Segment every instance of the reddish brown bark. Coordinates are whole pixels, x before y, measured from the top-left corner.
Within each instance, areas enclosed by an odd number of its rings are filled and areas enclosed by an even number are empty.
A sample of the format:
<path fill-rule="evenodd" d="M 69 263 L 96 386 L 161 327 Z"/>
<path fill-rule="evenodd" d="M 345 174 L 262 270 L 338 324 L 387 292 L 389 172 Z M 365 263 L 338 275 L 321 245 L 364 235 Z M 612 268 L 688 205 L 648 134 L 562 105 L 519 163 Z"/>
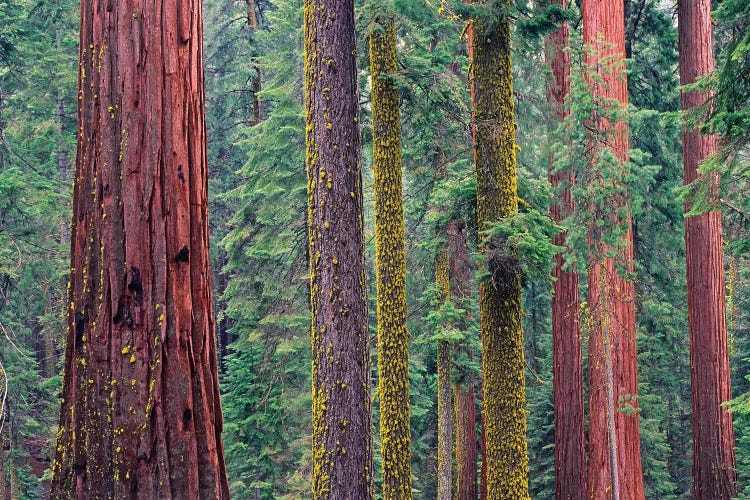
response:
<path fill-rule="evenodd" d="M 563 253 L 555 256 L 553 272 L 554 279 L 552 305 L 554 423 L 555 433 L 555 486 L 556 498 L 581 500 L 585 498 L 587 489 L 587 468 L 585 442 L 584 401 L 582 355 L 579 316 L 579 277 L 577 272 L 563 270 Z M 547 60 L 552 70 L 547 83 L 547 101 L 550 106 L 550 133 L 569 114 L 568 101 L 570 92 L 570 56 L 568 49 L 569 30 L 567 21 L 563 21 L 560 27 L 545 40 Z M 552 187 L 560 193 L 550 209 L 552 219 L 558 223 L 574 210 L 574 203 L 570 187 L 573 180 L 572 164 L 556 166 L 551 153 L 549 179 Z M 553 244 L 566 247 L 566 233 L 554 235 Z M 551 0 L 563 8 L 567 8 L 567 0 Z"/>
<path fill-rule="evenodd" d="M 638 415 L 634 291 L 633 282 L 620 274 L 622 266 L 630 273 L 633 269 L 632 224 L 627 197 L 609 199 L 612 211 L 624 208 L 626 215 L 618 221 L 612 216 L 612 221 L 625 225 L 625 244 L 618 259 L 604 257 L 608 249 L 593 229 L 590 238 L 592 249 L 589 264 L 588 290 L 590 314 L 589 341 L 589 497 L 596 499 L 639 499 L 645 497 L 640 454 L 639 421 Z M 586 59 L 587 71 L 599 73 L 597 79 L 590 78 L 596 103 L 604 108 L 604 117 L 613 102 L 625 107 L 628 101 L 624 56 L 624 3 L 616 0 L 584 0 L 582 5 L 584 42 L 587 46 Z M 595 156 L 598 148 L 609 147 L 621 162 L 628 161 L 629 142 L 627 124 L 621 120 L 613 124 L 600 115 L 592 124 L 596 131 L 592 137 L 590 147 Z"/>
<path fill-rule="evenodd" d="M 456 384 L 454 389 L 455 399 L 455 425 L 456 433 L 455 442 L 456 470 L 456 499 L 461 500 L 476 500 L 478 492 L 477 477 L 476 409 L 475 400 L 475 378 L 470 374 L 465 374 Z M 451 291 L 453 298 L 461 308 L 469 310 L 473 277 L 464 227 L 465 222 L 451 219 L 447 227 Z M 467 351 L 471 360 L 471 352 L 469 346 L 460 346 Z"/>
<path fill-rule="evenodd" d="M 222 428 L 208 252 L 206 145 L 205 141 L 201 1 L 195 0 L 166 3 L 89 0 L 81 3 L 78 152 L 75 179 L 68 323 L 63 400 L 53 473 L 51 498 L 229 498 L 220 432 Z"/>
<path fill-rule="evenodd" d="M 722 216 L 720 211 L 711 211 L 685 220 L 688 310 L 691 367 L 694 492 L 696 499 L 728 499 L 737 496 L 733 427 L 731 413 L 720 405 L 732 398 L 727 339 L 724 264 L 722 241 Z M 715 69 L 710 0 L 679 0 L 678 5 L 680 76 L 681 85 L 690 84 Z M 697 128 L 683 132 L 684 183 L 689 184 L 698 178 L 697 168 L 704 159 L 717 151 L 717 137 L 713 135 L 702 135 Z M 681 109 L 689 110 L 704 103 L 707 97 L 704 93 L 694 91 L 681 94 Z"/>

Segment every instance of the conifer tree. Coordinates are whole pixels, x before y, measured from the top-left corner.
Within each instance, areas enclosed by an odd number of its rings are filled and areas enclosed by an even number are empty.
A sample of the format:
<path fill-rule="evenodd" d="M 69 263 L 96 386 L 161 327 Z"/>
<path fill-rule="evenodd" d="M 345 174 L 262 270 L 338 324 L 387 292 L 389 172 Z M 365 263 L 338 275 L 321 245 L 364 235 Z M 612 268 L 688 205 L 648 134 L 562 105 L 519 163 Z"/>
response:
<path fill-rule="evenodd" d="M 722 220 L 721 210 L 711 210 L 706 213 L 685 218 L 688 311 L 691 367 L 694 494 L 696 499 L 732 498 L 737 495 L 732 414 L 722 405 L 732 398 L 726 316 Z M 692 84 L 715 69 L 710 0 L 679 1 L 678 6 L 680 81 L 682 85 Z M 707 157 L 717 152 L 718 138 L 714 135 L 703 135 L 698 129 L 683 130 L 684 183 L 689 184 L 698 178 L 698 165 Z M 681 106 L 684 111 L 704 104 L 707 95 L 695 90 L 682 92 Z M 711 192 L 716 197 L 718 174 L 711 172 L 708 181 L 716 186 Z"/>
<path fill-rule="evenodd" d="M 477 176 L 477 216 L 485 275 L 479 287 L 480 303 L 480 323 L 482 350 L 484 449 L 483 472 L 486 476 L 487 499 L 528 498 L 528 462 L 526 436 L 525 392 L 520 263 L 499 238 L 492 236 L 493 225 L 518 211 L 514 109 L 510 43 L 511 39 L 510 21 L 507 11 L 511 3 L 507 0 L 481 4 L 479 14 L 472 18 L 471 59 L 471 81 L 474 107 L 473 122 L 475 133 L 475 157 Z"/>
<path fill-rule="evenodd" d="M 312 324 L 312 385 L 313 463 L 312 492 L 315 499 L 368 499 L 373 497 L 373 486 L 368 320 L 364 258 L 362 181 L 360 159 L 359 110 L 356 74 L 356 52 L 354 30 L 354 5 L 352 0 L 335 0 L 324 4 L 313 0 L 304 0 L 305 58 L 306 160 L 308 179 L 308 230 Z"/>
<path fill-rule="evenodd" d="M 398 72 L 397 61 L 395 15 L 384 10 L 377 13 L 371 25 L 369 38 L 371 83 L 373 162 L 375 206 L 377 308 L 378 338 L 378 395 L 380 403 L 380 430 L 383 476 L 383 499 L 408 500 L 412 498 L 411 483 L 411 464 L 408 355 L 409 335 L 407 330 L 406 271 L 402 185 L 401 130 L 398 93 L 392 78 Z"/>
<path fill-rule="evenodd" d="M 627 83 L 624 73 L 624 4 L 614 0 L 584 0 L 582 6 L 585 59 L 595 107 L 593 111 L 588 162 L 589 187 L 599 191 L 593 203 L 583 209 L 590 211 L 588 288 L 589 326 L 589 498 L 644 498 L 644 491 L 640 456 L 634 291 L 633 280 L 626 274 L 633 272 L 632 226 L 627 189 L 622 182 L 629 146 L 627 125 L 620 110 L 628 104 Z M 611 192 L 604 192 L 605 186 L 614 186 Z"/>
<path fill-rule="evenodd" d="M 559 254 L 555 256 L 552 308 L 554 416 L 555 420 L 555 494 L 558 499 L 585 499 L 587 475 L 586 461 L 582 353 L 579 318 L 579 279 L 576 270 L 563 270 L 563 255 Z M 559 28 L 546 38 L 546 55 L 552 71 L 547 82 L 547 100 L 550 108 L 550 132 L 569 114 L 568 103 L 570 88 L 570 54 L 567 49 L 569 33 L 568 22 L 564 19 Z M 555 164 L 550 153 L 550 184 L 559 191 L 558 200 L 551 205 L 551 215 L 554 221 L 560 222 L 574 210 L 573 198 L 571 188 L 573 181 L 572 164 Z M 554 245 L 565 247 L 566 239 L 564 233 L 558 233 L 553 240 Z M 551 2 L 567 8 L 567 0 Z"/>
<path fill-rule="evenodd" d="M 206 143 L 205 138 L 201 2 L 196 0 L 159 6 L 141 1 L 132 6 L 95 0 L 82 2 L 79 77 L 79 133 L 75 184 L 67 340 L 61 412 L 50 497 L 55 498 L 228 498 L 221 432 L 222 428 L 208 252 Z"/>

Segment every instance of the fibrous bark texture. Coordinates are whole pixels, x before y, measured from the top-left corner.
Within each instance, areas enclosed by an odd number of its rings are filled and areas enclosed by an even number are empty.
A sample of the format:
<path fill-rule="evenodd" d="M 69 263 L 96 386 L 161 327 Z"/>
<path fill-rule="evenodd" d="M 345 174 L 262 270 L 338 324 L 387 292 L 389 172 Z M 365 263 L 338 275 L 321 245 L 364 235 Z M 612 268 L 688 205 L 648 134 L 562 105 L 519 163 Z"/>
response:
<path fill-rule="evenodd" d="M 388 500 L 407 500 L 412 499 L 408 351 L 409 336 L 406 325 L 407 314 L 406 293 L 406 271 L 402 181 L 401 131 L 398 93 L 391 77 L 397 73 L 396 30 L 394 16 L 383 13 L 371 24 L 370 45 L 374 191 L 375 202 L 376 265 L 378 344 L 378 394 L 380 402 L 380 432 L 383 474 L 383 499 Z"/>
<path fill-rule="evenodd" d="M 623 224 L 624 241 L 617 259 L 606 256 L 609 249 L 597 233 L 596 227 L 591 229 L 588 288 L 590 314 L 589 331 L 589 499 L 639 499 L 644 497 L 640 452 L 636 358 L 634 283 L 620 272 L 623 268 L 631 273 L 633 269 L 632 225 L 627 197 L 621 194 L 607 201 L 607 214 L 596 213 L 595 217 L 609 218 L 612 224 Z M 595 169 L 596 157 L 603 147 L 609 147 L 620 163 L 628 161 L 629 140 L 626 122 L 621 119 L 613 123 L 607 116 L 614 106 L 626 107 L 628 101 L 624 57 L 624 3 L 616 0 L 584 0 L 582 6 L 587 71 L 598 74 L 595 78 L 588 76 L 594 95 L 594 101 L 600 108 L 591 125 L 595 131 L 590 141 L 591 169 Z M 592 182 L 604 185 L 611 180 L 595 177 Z"/>
<path fill-rule="evenodd" d="M 78 148 L 74 194 L 68 324 L 62 406 L 50 498 L 158 498 L 162 499 L 229 498 L 220 433 L 222 429 L 209 266 L 207 211 L 207 166 L 205 141 L 201 1 L 164 2 L 86 0 L 81 3 Z"/>
<path fill-rule="evenodd" d="M 563 254 L 557 254 L 555 258 L 552 274 L 554 278 L 552 306 L 553 366 L 553 388 L 555 443 L 555 486 L 556 498 L 567 500 L 582 500 L 586 497 L 587 468 L 585 442 L 585 428 L 582 353 L 579 319 L 579 277 L 577 272 L 563 270 Z M 550 129 L 551 133 L 569 113 L 570 75 L 570 55 L 568 49 L 569 30 L 567 21 L 563 21 L 558 29 L 545 39 L 547 61 L 552 70 L 547 82 L 547 101 L 550 107 Z M 552 219 L 559 223 L 575 209 L 570 187 L 574 180 L 572 163 L 557 165 L 551 153 L 549 181 L 558 194 L 550 209 Z M 566 233 L 558 233 L 553 238 L 553 244 L 566 248 Z M 568 7 L 566 0 L 551 0 L 564 8 Z"/>
<path fill-rule="evenodd" d="M 477 460 L 475 378 L 471 373 L 459 374 L 454 390 L 455 400 L 455 424 L 456 498 L 460 500 L 476 500 L 478 495 L 477 480 Z M 449 256 L 450 282 L 451 299 L 462 309 L 469 310 L 473 280 L 473 275 L 466 238 L 464 231 L 465 224 L 463 220 L 452 219 L 447 225 L 447 249 Z M 466 350 L 470 360 L 472 355 L 467 340 L 456 348 Z"/>
<path fill-rule="evenodd" d="M 480 242 L 485 261 L 484 265 L 489 275 L 479 286 L 483 385 L 483 421 L 485 426 L 487 494 L 489 499 L 528 498 L 528 458 L 527 454 L 524 365 L 520 269 L 517 258 L 509 253 L 502 243 L 482 236 Z M 510 25 L 508 17 L 499 17 L 489 25 L 486 20 L 479 18 L 472 19 L 472 71 L 470 76 L 474 94 L 474 116 L 477 181 L 477 213 L 480 236 L 493 223 L 516 212 L 518 208 L 517 191 L 514 109 L 510 44 Z M 504 7 L 510 2 L 502 1 Z"/>
<path fill-rule="evenodd" d="M 437 436 L 438 444 L 437 454 L 438 480 L 438 500 L 450 500 L 452 488 L 452 449 L 453 427 L 451 379 L 451 356 L 452 348 L 450 342 L 445 340 L 440 340 L 437 344 L 437 374 L 438 432 Z M 449 257 L 447 249 L 443 247 L 436 257 L 435 265 L 436 283 L 438 290 L 444 303 L 451 301 L 450 288 L 450 280 Z"/>
<path fill-rule="evenodd" d="M 685 220 L 688 310 L 691 366 L 694 491 L 696 499 L 728 499 L 737 496 L 733 427 L 731 413 L 721 404 L 731 399 L 731 387 L 727 335 L 722 225 L 721 211 L 711 211 Z M 715 70 L 710 0 L 679 0 L 678 7 L 680 80 L 684 86 Z M 717 151 L 717 136 L 703 134 L 696 128 L 683 132 L 684 183 L 689 184 L 698 178 L 697 168 L 704 159 Z M 688 110 L 704 104 L 707 97 L 703 92 L 682 92 L 681 109 Z M 716 180 L 713 174 L 709 182 Z"/>
<path fill-rule="evenodd" d="M 308 228 L 312 325 L 312 351 L 313 497 L 317 499 L 372 499 L 372 430 L 363 225 L 362 183 L 360 160 L 359 107 L 357 91 L 353 0 L 318 1 L 304 0 L 305 56 L 306 160 L 308 179 Z"/>

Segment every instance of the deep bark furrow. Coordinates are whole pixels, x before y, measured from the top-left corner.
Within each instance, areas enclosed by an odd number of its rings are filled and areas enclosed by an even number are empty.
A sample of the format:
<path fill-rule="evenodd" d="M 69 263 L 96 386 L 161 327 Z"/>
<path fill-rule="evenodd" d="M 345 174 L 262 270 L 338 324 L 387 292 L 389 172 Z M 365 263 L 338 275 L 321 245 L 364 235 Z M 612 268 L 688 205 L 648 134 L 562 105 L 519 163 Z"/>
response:
<path fill-rule="evenodd" d="M 200 1 L 194 0 L 175 5 L 86 1 L 81 4 L 81 61 L 79 75 L 79 138 L 74 203 L 69 323 L 61 425 L 53 471 L 52 498 L 229 498 L 221 440 L 221 424 L 210 279 L 208 268 L 207 191 Z"/>
<path fill-rule="evenodd" d="M 688 311 L 692 398 L 693 467 L 694 493 L 696 499 L 729 499 L 737 495 L 732 415 L 722 404 L 731 398 L 726 312 L 722 220 L 721 211 L 710 211 L 704 214 L 685 219 Z M 680 71 L 680 81 L 682 85 L 690 84 L 713 71 L 715 65 L 713 48 L 712 21 L 710 17 L 711 2 L 706 0 L 685 1 L 679 0 L 678 4 Z M 718 150 L 718 138 L 714 135 L 703 135 L 696 129 L 683 131 L 684 183 L 688 184 L 699 178 L 697 170 L 702 161 Z M 707 97 L 703 92 L 694 91 L 681 93 L 681 108 L 687 110 L 704 104 Z M 709 174 L 713 189 L 714 196 L 718 187 L 716 174 Z"/>

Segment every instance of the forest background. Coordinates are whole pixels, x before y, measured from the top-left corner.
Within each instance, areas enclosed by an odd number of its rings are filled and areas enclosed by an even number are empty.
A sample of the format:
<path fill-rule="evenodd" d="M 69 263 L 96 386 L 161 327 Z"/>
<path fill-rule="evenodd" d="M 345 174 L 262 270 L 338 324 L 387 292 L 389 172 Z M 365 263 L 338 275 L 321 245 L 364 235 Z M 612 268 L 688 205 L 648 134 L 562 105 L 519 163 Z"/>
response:
<path fill-rule="evenodd" d="M 211 195 L 210 220 L 228 474 L 234 498 L 300 498 L 308 494 L 311 472 L 310 431 L 310 349 L 307 277 L 301 0 L 208 0 L 204 3 L 207 117 Z M 40 498 L 46 486 L 59 409 L 64 300 L 69 264 L 69 231 L 72 167 L 75 156 L 78 49 L 78 2 L 67 1 L 0 0 L 0 355 L 4 400 L 0 454 L 0 498 Z M 690 389 L 685 268 L 680 133 L 676 12 L 674 4 L 656 0 L 626 0 L 626 37 L 632 150 L 627 179 L 632 199 L 636 268 L 641 445 L 647 498 L 689 498 L 691 487 Z M 445 340 L 470 347 L 453 360 L 455 379 L 479 374 L 476 299 L 459 309 L 441 306 L 434 276 L 435 252 L 440 240 L 434 229 L 454 216 L 466 221 L 469 246 L 476 251 L 475 183 L 472 166 L 471 114 L 464 22 L 441 1 L 397 0 L 400 71 L 395 77 L 401 98 L 409 304 L 412 452 L 415 498 L 435 498 L 437 485 L 436 345 Z M 530 493 L 533 498 L 553 498 L 554 476 L 549 241 L 533 233 L 518 241 L 525 259 L 524 292 Z M 542 220 L 554 195 L 547 181 L 548 159 L 556 141 L 549 131 L 543 32 L 550 27 L 521 2 L 515 3 L 513 49 L 520 193 L 524 213 Z M 733 392 L 739 398 L 734 412 L 740 492 L 750 498 L 750 415 L 746 395 L 750 390 L 750 263 L 747 240 L 747 169 L 728 172 L 725 217 L 727 293 Z M 375 339 L 373 204 L 365 5 L 357 2 L 360 75 L 371 333 Z M 571 22 L 574 92 L 583 92 L 580 14 L 573 5 Z M 747 29 L 747 7 L 743 15 L 716 24 L 716 52 L 721 54 L 732 35 Z"/>

